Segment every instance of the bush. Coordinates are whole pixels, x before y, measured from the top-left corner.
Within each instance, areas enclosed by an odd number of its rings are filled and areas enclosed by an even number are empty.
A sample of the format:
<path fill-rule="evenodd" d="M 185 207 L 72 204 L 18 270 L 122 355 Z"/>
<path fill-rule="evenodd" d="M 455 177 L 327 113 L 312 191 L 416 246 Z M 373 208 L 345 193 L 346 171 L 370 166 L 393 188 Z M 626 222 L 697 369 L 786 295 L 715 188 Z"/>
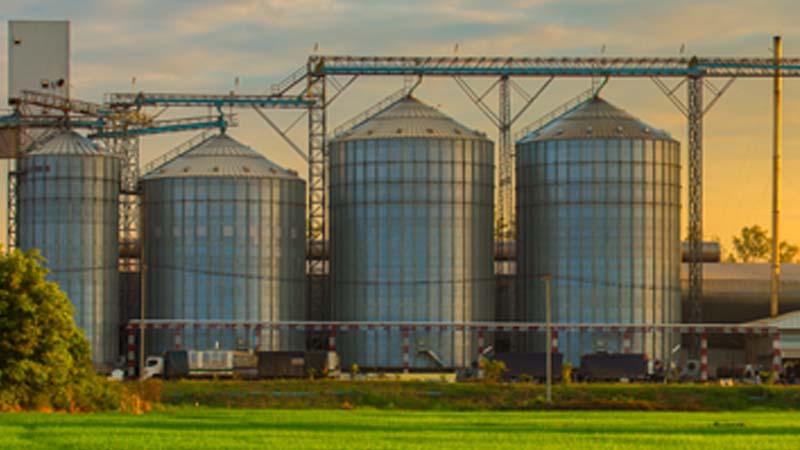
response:
<path fill-rule="evenodd" d="M 562 369 L 561 380 L 562 384 L 569 387 L 572 383 L 572 364 L 567 362 L 562 365 Z"/>
<path fill-rule="evenodd" d="M 151 410 L 155 404 L 158 404 L 161 400 L 163 384 L 161 380 L 157 379 L 149 379 L 144 381 L 129 383 L 122 386 L 120 396 L 118 402 L 119 411 L 136 414 L 140 414 Z"/>
<path fill-rule="evenodd" d="M 481 361 L 484 373 L 484 379 L 489 382 L 496 382 L 500 381 L 504 373 L 508 371 L 508 370 L 504 362 L 499 360 L 489 360 L 484 358 Z"/>
<path fill-rule="evenodd" d="M 73 319 L 74 310 L 68 298 L 55 283 L 46 281 L 47 270 L 40 264 L 44 259 L 35 251 L 23 252 L 17 250 L 0 256 L 0 403 L 4 404 L 3 409 L 30 409 L 76 411 L 90 411 L 115 408 L 119 401 L 119 393 L 110 384 L 95 374 L 90 357 L 89 344 Z"/>

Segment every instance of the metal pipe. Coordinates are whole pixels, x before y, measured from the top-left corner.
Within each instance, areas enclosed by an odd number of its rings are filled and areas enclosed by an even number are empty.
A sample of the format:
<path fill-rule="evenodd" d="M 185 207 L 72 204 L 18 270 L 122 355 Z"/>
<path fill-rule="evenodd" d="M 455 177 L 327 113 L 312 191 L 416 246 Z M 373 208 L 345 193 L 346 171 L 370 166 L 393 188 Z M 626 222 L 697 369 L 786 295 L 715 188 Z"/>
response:
<path fill-rule="evenodd" d="M 147 287 L 146 278 L 146 274 L 147 266 L 145 262 L 145 245 L 140 245 L 139 263 L 140 285 L 140 340 L 139 357 L 140 379 L 143 379 L 145 371 L 145 337 L 147 325 L 145 321 L 146 305 L 145 307 L 147 297 L 146 292 Z M 145 223 L 143 194 L 140 201 L 140 223 L 139 234 L 140 242 L 144 242 L 144 225 Z"/>
<path fill-rule="evenodd" d="M 780 217 L 782 138 L 782 82 L 781 71 L 779 67 L 782 57 L 782 40 L 780 36 L 774 36 L 774 62 L 776 66 L 774 78 L 773 121 L 773 147 L 772 226 L 771 273 L 770 317 L 777 317 L 779 309 L 780 261 Z"/>
<path fill-rule="evenodd" d="M 546 398 L 547 403 L 552 403 L 552 342 L 551 319 L 551 289 L 550 285 L 551 277 L 550 275 L 545 275 L 541 277 L 545 281 L 546 303 L 546 324 L 545 328 L 546 336 Z"/>

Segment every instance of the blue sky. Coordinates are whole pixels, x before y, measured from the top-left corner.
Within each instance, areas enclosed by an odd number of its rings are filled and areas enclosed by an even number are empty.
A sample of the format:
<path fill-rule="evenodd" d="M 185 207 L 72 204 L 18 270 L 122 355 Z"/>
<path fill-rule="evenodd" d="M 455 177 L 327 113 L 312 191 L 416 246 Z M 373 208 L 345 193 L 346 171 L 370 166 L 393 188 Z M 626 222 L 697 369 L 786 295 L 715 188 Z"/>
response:
<path fill-rule="evenodd" d="M 369 55 L 452 55 L 458 43 L 458 55 L 573 56 L 597 56 L 604 45 L 608 56 L 677 56 L 685 43 L 686 55 L 769 56 L 772 35 L 783 34 L 786 56 L 800 55 L 800 28 L 794 26 L 800 15 L 800 1 L 752 1 L 512 0 L 508 1 L 446 0 L 413 1 L 271 0 L 198 1 L 176 0 L 85 0 L 63 1 L 2 0 L 0 19 L 71 19 L 73 96 L 99 101 L 105 92 L 134 90 L 228 92 L 238 76 L 242 93 L 262 93 L 305 61 L 317 42 L 319 53 Z M 721 236 L 724 244 L 743 224 L 769 224 L 770 110 L 770 81 L 739 80 L 706 119 L 706 234 Z M 612 80 L 603 94 L 607 99 L 685 142 L 685 120 L 649 80 Z M 800 80 L 786 80 L 784 227 L 788 238 L 800 243 L 800 186 L 790 175 L 800 170 L 800 119 Z M 496 136 L 496 131 L 450 80 L 425 80 L 418 92 L 420 99 L 441 107 L 464 123 Z M 240 117 L 241 126 L 230 133 L 281 164 L 305 173 L 304 163 L 255 116 L 244 113 Z M 332 108 L 328 125 L 332 128 L 401 86 L 401 79 L 359 80 Z M 589 80 L 557 80 L 519 122 L 520 128 L 587 87 Z M 146 138 L 142 143 L 144 162 L 188 138 L 191 134 Z M 6 23 L 0 27 L 0 81 L 0 100 L 6 105 Z M 298 113 L 278 112 L 273 115 L 282 123 L 289 123 Z M 299 125 L 292 138 L 305 147 L 304 127 Z M 534 90 L 543 80 L 520 80 L 527 89 Z M 475 81 L 476 86 L 488 86 L 488 81 Z"/>

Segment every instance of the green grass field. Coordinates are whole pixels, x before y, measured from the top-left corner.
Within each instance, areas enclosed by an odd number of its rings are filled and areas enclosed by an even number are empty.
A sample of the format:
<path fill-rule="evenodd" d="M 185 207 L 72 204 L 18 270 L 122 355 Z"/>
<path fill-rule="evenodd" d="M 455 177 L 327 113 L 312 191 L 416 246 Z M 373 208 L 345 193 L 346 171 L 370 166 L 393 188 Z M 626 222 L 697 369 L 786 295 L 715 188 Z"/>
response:
<path fill-rule="evenodd" d="M 97 448 L 200 449 L 210 448 L 375 449 L 403 448 L 422 449 L 498 449 L 502 448 L 569 449 L 700 448 L 705 449 L 796 449 L 800 444 L 800 412 L 725 412 L 721 413 L 661 412 L 426 412 L 358 410 L 236 410 L 202 408 L 178 408 L 136 416 L 113 413 L 72 415 L 30 413 L 0 414 L 0 448 L 75 449 Z"/>

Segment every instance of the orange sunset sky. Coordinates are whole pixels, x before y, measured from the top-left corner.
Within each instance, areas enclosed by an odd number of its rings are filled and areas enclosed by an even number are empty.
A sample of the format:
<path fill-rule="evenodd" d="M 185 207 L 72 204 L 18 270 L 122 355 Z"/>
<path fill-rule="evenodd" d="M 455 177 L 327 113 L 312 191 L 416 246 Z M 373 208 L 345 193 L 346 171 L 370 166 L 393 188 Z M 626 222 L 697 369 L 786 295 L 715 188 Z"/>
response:
<path fill-rule="evenodd" d="M 2 19 L 71 19 L 72 93 L 79 98 L 100 101 L 103 93 L 129 90 L 228 93 L 238 76 L 241 93 L 267 93 L 270 86 L 303 64 L 317 42 L 322 54 L 387 55 L 453 55 L 458 43 L 458 55 L 571 56 L 598 56 L 604 46 L 606 56 L 677 56 L 685 44 L 684 56 L 769 56 L 773 35 L 783 35 L 785 57 L 800 56 L 800 1 L 656 1 L 526 0 L 493 2 L 442 0 L 415 1 L 271 0 L 238 0 L 218 2 L 100 0 L 57 1 L 3 0 Z M 743 226 L 757 223 L 767 228 L 770 224 L 771 112 L 771 80 L 737 80 L 705 119 L 705 238 L 718 236 L 729 250 L 730 238 Z M 684 144 L 686 140 L 685 119 L 649 79 L 611 79 L 602 97 L 654 126 L 665 129 Z M 784 80 L 784 166 L 783 227 L 785 239 L 800 245 L 800 184 L 793 175 L 800 170 L 800 79 Z M 425 79 L 416 95 L 470 126 L 486 132 L 496 140 L 497 132 L 450 79 Z M 258 117 L 244 111 L 231 134 L 280 164 L 306 175 L 305 163 Z M 329 130 L 402 86 L 401 78 L 360 79 L 330 108 Z M 589 80 L 557 79 L 515 126 L 518 130 L 589 86 Z M 142 162 L 146 162 L 192 136 L 186 133 L 142 139 Z M 6 106 L 7 24 L 0 27 L 0 101 Z M 300 112 L 273 112 L 273 118 L 288 125 Z M 305 148 L 305 122 L 291 133 L 296 142 Z M 544 79 L 517 79 L 529 91 L 534 91 Z M 686 170 L 683 166 L 684 222 L 686 210 Z M 5 211 L 2 207 L 0 233 L 5 241 Z M 491 84 L 489 79 L 474 81 L 476 89 Z M 0 162 L 0 175 L 5 179 L 7 162 Z M 0 197 L 5 205 L 5 182 Z"/>

